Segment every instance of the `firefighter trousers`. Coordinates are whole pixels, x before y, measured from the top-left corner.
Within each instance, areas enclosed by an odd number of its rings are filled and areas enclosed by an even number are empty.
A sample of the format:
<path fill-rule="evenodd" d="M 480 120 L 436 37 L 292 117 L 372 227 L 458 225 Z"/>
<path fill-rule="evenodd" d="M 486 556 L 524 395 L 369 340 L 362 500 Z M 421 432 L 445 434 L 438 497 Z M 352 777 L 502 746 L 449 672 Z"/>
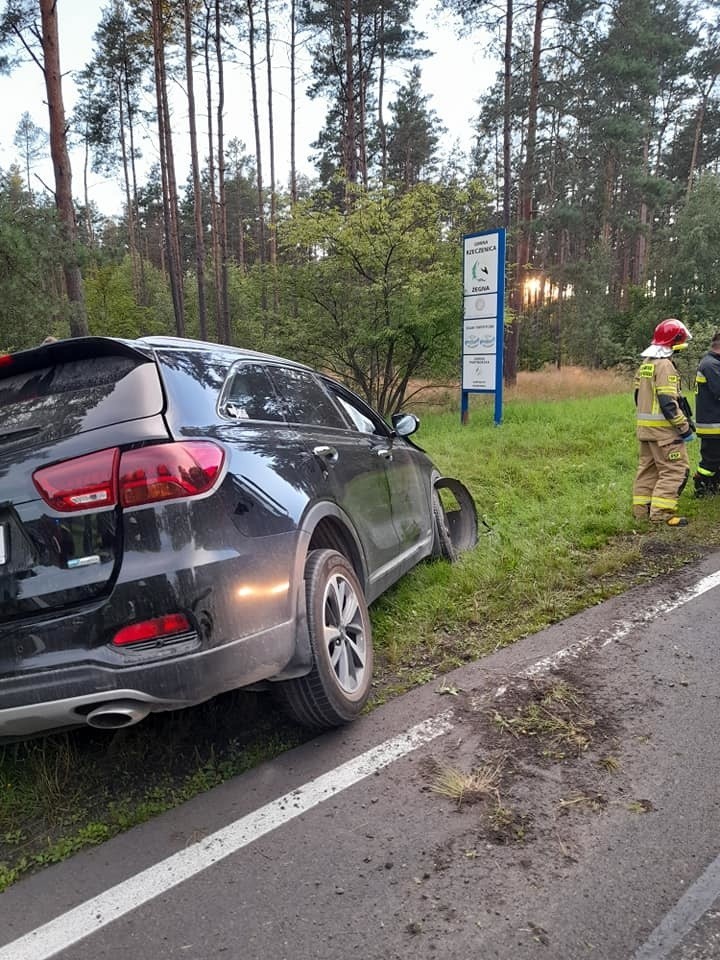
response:
<path fill-rule="evenodd" d="M 654 521 L 663 521 L 675 515 L 679 498 L 687 482 L 689 471 L 689 459 L 685 443 L 677 437 L 669 441 L 640 441 L 639 463 L 633 489 L 633 513 L 636 518 Z"/>
<path fill-rule="evenodd" d="M 716 480 L 720 477 L 720 437 L 716 435 L 700 435 L 700 452 L 699 471 L 704 476 L 708 476 Z"/>

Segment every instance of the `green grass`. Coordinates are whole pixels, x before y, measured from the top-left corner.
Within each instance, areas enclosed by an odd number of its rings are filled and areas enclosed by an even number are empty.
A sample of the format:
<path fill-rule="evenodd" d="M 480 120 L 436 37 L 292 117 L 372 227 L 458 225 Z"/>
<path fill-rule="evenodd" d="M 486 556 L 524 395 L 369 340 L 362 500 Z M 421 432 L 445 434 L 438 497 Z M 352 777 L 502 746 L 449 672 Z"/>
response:
<path fill-rule="evenodd" d="M 227 694 L 192 710 L 152 716 L 142 724 L 109 736 L 85 729 L 0 747 L 0 892 L 24 874 L 63 859 L 86 847 L 98 844 L 181 803 L 301 743 L 308 736 L 270 710 L 257 711 L 256 695 Z"/>
<path fill-rule="evenodd" d="M 681 509 L 693 522 L 684 529 L 651 529 L 631 516 L 631 491 L 637 460 L 631 396 L 623 394 L 573 400 L 508 403 L 503 425 L 495 427 L 489 404 L 474 411 L 464 427 L 455 413 L 424 417 L 418 439 L 445 473 L 460 477 L 472 491 L 482 520 L 478 548 L 452 566 L 439 562 L 422 565 L 376 603 L 373 612 L 376 646 L 387 672 L 396 674 L 395 691 L 411 684 L 413 675 L 431 666 L 436 674 L 469 659 L 473 659 L 627 588 L 629 582 L 680 564 L 702 546 L 720 543 L 717 527 L 720 502 L 693 499 L 689 490 L 681 497 Z M 660 542 L 649 563 L 643 554 L 648 538 Z"/>
<path fill-rule="evenodd" d="M 452 566 L 440 561 L 422 564 L 373 606 L 372 614 L 378 663 L 373 705 L 505 645 L 660 572 L 668 570 L 720 543 L 720 499 L 695 501 L 685 492 L 680 507 L 693 522 L 683 529 L 651 529 L 632 520 L 630 504 L 636 461 L 632 400 L 628 393 L 569 400 L 507 402 L 503 426 L 494 427 L 490 403 L 474 403 L 469 424 L 462 427 L 457 413 L 424 414 L 417 439 L 445 474 L 459 477 L 471 488 L 483 521 L 478 548 Z M 23 874 L 66 857 L 149 818 L 301 742 L 308 735 L 280 719 L 263 697 L 229 695 L 197 708 L 165 716 L 155 716 L 113 738 L 87 730 L 0 748 L 0 891 Z M 690 455 L 697 460 L 697 443 Z"/>

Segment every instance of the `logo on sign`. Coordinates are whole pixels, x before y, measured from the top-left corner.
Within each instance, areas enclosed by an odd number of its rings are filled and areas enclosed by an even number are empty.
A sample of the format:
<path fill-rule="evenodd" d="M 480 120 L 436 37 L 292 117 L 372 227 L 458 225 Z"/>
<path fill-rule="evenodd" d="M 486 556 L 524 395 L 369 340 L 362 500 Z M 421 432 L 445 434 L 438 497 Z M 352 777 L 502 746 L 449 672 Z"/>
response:
<path fill-rule="evenodd" d="M 489 278 L 489 269 L 486 264 L 481 264 L 480 260 L 476 260 L 473 265 L 472 270 L 472 276 L 473 280 L 481 280 Z"/>

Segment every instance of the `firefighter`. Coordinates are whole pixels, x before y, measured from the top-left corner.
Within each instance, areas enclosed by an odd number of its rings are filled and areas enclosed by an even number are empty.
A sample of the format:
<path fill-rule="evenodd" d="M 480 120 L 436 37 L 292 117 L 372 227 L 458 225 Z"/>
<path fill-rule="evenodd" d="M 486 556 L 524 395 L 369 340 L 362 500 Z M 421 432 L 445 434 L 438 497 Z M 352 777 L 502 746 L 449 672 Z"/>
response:
<path fill-rule="evenodd" d="M 700 440 L 700 461 L 693 478 L 696 497 L 717 493 L 720 485 L 720 329 L 714 335 L 708 351 L 699 362 L 695 384 L 697 433 Z"/>
<path fill-rule="evenodd" d="M 665 523 L 673 528 L 687 525 L 687 519 L 677 514 L 678 499 L 687 482 L 689 474 L 689 461 L 686 444 L 696 438 L 690 408 L 682 393 L 680 375 L 673 361 L 674 352 L 687 347 L 692 334 L 680 320 L 669 318 L 659 323 L 655 329 L 651 345 L 640 354 L 644 358 L 635 376 L 636 430 L 640 445 L 639 462 L 633 490 L 633 513 L 636 518 Z"/>

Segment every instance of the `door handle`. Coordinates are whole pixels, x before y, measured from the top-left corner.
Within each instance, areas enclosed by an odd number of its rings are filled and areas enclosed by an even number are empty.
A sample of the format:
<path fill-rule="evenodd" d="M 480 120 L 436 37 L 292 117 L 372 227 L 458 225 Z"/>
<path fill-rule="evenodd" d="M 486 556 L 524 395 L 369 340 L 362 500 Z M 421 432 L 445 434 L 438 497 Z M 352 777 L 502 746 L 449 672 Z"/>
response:
<path fill-rule="evenodd" d="M 321 445 L 313 448 L 313 454 L 324 462 L 328 466 L 332 467 L 337 463 L 339 456 L 337 449 L 329 445 Z"/>
<path fill-rule="evenodd" d="M 376 455 L 390 462 L 393 458 L 392 449 L 388 447 L 381 447 L 376 449 Z"/>

